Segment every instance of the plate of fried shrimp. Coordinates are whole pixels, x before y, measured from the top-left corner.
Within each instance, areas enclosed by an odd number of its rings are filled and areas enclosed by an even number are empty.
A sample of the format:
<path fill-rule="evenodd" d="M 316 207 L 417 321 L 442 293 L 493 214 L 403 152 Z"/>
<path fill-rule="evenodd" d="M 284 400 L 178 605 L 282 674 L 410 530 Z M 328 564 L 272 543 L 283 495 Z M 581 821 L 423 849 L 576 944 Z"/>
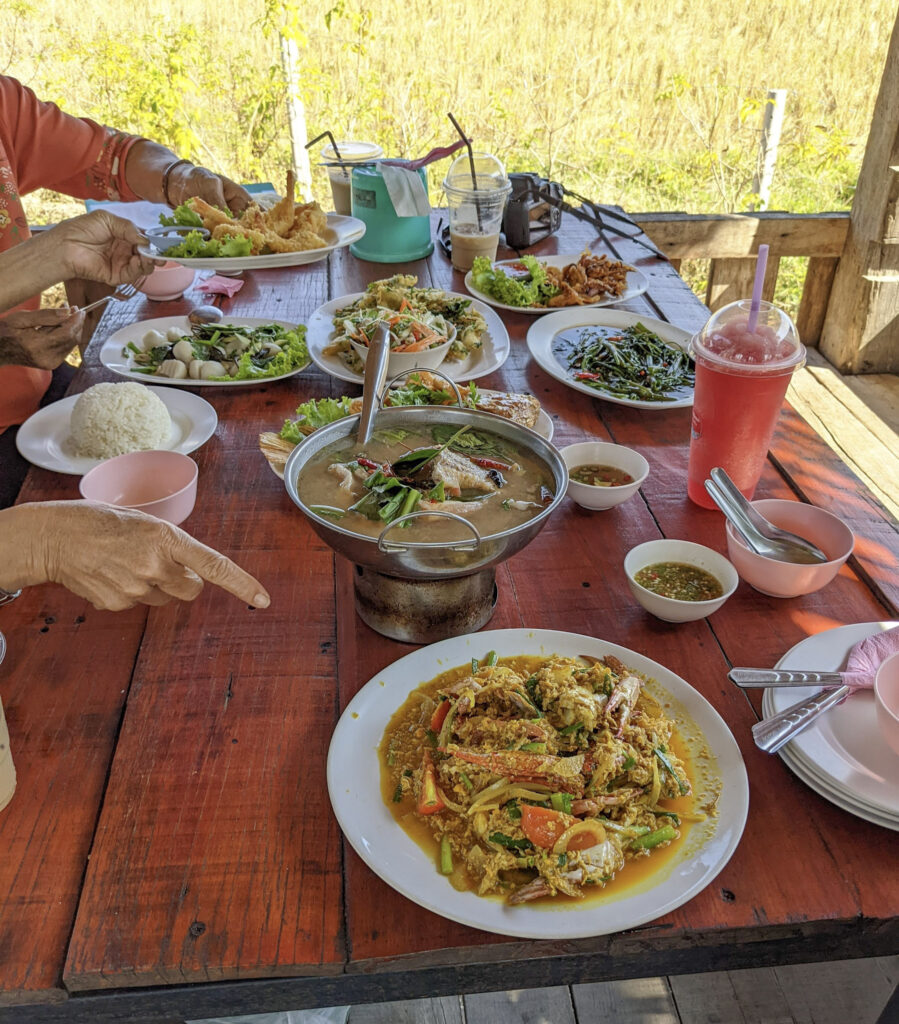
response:
<path fill-rule="evenodd" d="M 150 245 L 139 249 L 143 255 L 170 260 L 194 269 L 212 269 L 223 272 L 296 266 L 320 261 L 336 249 L 352 244 L 363 237 L 367 226 L 359 219 L 322 211 L 317 202 L 295 203 L 293 175 L 289 173 L 285 195 L 266 209 L 255 201 L 239 214 L 213 206 L 196 196 L 174 209 L 172 217 L 163 218 L 164 224 L 180 229 L 182 240 L 174 248 Z"/>

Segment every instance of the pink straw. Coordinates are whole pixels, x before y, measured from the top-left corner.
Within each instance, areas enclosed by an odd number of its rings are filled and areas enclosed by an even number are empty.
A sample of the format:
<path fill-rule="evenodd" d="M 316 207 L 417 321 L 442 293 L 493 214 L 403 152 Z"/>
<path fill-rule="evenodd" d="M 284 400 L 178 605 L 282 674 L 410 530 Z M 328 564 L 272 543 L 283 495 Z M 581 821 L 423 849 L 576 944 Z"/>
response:
<path fill-rule="evenodd" d="M 748 323 L 748 332 L 754 332 L 756 328 L 759 312 L 769 250 L 769 245 L 763 244 L 759 246 L 754 286 Z"/>

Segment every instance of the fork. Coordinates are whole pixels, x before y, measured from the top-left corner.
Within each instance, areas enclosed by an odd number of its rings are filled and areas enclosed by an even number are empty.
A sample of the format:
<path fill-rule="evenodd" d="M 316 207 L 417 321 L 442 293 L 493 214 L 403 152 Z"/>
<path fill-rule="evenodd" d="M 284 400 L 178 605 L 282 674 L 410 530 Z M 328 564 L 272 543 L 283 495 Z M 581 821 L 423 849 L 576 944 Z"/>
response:
<path fill-rule="evenodd" d="M 118 286 L 113 293 L 107 295 L 80 309 L 80 313 L 86 313 L 113 299 L 120 301 L 131 299 L 137 294 L 139 286 L 146 280 L 146 275 L 133 284 L 123 284 Z"/>

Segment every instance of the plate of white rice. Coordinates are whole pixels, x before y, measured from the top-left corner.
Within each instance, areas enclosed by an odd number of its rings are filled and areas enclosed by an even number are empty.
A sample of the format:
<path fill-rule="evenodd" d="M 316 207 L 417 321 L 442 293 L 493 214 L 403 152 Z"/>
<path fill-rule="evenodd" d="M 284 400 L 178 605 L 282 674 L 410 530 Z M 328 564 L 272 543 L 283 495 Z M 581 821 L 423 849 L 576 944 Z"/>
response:
<path fill-rule="evenodd" d="M 38 410 L 18 430 L 16 441 L 19 452 L 33 464 L 52 471 L 80 476 L 108 458 L 131 451 L 157 449 L 170 450 L 187 454 L 197 449 L 211 437 L 217 427 L 217 416 L 211 404 L 192 393 L 165 387 L 156 387 L 130 382 L 97 384 L 78 395 L 73 395 Z"/>

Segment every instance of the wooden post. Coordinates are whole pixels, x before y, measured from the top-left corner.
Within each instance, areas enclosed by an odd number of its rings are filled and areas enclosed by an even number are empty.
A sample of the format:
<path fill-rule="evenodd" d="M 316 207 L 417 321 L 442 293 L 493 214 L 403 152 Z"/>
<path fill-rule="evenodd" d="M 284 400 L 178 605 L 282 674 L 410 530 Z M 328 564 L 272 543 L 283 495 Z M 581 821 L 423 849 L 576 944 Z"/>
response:
<path fill-rule="evenodd" d="M 767 209 L 773 179 L 784 116 L 786 89 L 768 90 L 763 118 L 762 132 L 759 150 L 758 163 L 760 168 L 754 177 L 752 191 L 758 198 L 758 210 Z M 750 213 L 756 209 L 756 202 L 749 205 Z"/>
<path fill-rule="evenodd" d="M 895 116 L 899 106 L 899 22 L 897 18 L 890 43 L 850 217 L 849 235 L 834 280 L 819 349 L 841 372 L 862 373 L 899 371 L 899 119 Z"/>
<path fill-rule="evenodd" d="M 281 33 L 280 38 L 281 61 L 287 87 L 287 106 L 293 168 L 302 198 L 308 202 L 312 199 L 311 172 L 308 151 L 304 148 L 307 137 L 304 103 L 300 97 L 298 72 L 299 60 L 298 46 L 295 40 Z"/>

